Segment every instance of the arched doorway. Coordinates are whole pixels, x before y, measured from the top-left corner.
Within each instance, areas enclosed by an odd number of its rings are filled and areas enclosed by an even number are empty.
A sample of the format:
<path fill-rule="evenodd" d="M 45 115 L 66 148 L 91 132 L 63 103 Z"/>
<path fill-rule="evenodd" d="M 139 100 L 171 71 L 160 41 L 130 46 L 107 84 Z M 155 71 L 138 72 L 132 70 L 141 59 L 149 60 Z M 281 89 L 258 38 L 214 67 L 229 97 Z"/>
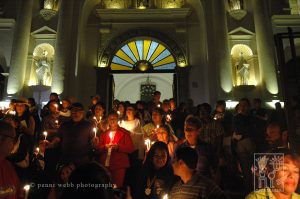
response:
<path fill-rule="evenodd" d="M 150 90 L 160 90 L 162 93 L 162 99 L 174 98 L 178 101 L 184 101 L 188 94 L 188 80 L 188 70 L 186 58 L 183 52 L 174 41 L 170 40 L 167 36 L 160 33 L 149 30 L 136 30 L 126 33 L 112 40 L 105 50 L 99 53 L 97 73 L 97 92 L 110 107 L 112 100 L 120 97 L 120 91 L 127 94 L 124 99 L 122 98 L 118 100 L 127 100 L 133 103 L 138 100 L 142 99 L 147 101 Z M 183 89 L 179 89 L 178 85 L 181 85 Z"/>

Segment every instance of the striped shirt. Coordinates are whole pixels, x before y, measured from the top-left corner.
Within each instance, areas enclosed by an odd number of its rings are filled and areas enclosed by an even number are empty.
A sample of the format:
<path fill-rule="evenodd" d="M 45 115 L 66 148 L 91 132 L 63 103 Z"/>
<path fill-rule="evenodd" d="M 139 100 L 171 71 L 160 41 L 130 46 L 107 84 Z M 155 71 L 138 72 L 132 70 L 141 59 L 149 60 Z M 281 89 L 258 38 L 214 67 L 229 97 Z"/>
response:
<path fill-rule="evenodd" d="M 195 174 L 185 185 L 181 180 L 176 183 L 172 188 L 170 194 L 170 198 L 175 199 L 225 199 L 227 198 L 224 194 L 222 190 L 213 182 L 207 178 L 198 174 Z"/>

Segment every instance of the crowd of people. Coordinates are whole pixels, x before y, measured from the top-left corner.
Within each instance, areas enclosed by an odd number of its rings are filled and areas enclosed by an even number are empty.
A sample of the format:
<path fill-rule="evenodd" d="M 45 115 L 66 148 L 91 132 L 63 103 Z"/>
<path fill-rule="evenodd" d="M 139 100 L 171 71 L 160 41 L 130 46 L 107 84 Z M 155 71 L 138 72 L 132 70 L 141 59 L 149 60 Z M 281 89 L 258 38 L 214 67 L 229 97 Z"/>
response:
<path fill-rule="evenodd" d="M 276 110 L 268 110 L 262 107 L 262 101 L 258 98 L 254 99 L 252 105 L 247 98 L 242 98 L 234 110 L 227 110 L 225 100 L 217 101 L 214 109 L 206 102 L 194 107 L 192 99 L 177 105 L 174 98 L 160 101 L 161 92 L 155 91 L 151 102 L 138 101 L 134 104 L 114 100 L 112 107 L 106 107 L 99 96 L 93 96 L 87 110 L 82 103 L 72 102 L 67 98 L 60 100 L 56 93 L 51 93 L 49 102 L 39 111 L 33 98 L 11 100 L 10 106 L 0 112 L 0 198 L 12 199 L 17 198 L 46 198 L 50 199 L 67 198 L 92 198 L 163 199 L 238 198 L 300 198 L 298 185 L 300 161 L 295 145 L 290 142 L 285 112 L 280 103 L 276 103 Z M 255 186 L 256 176 L 262 174 L 255 171 L 254 153 L 284 154 L 282 169 L 277 169 L 275 177 L 276 185 L 271 184 Z M 300 112 L 299 104 L 296 104 L 294 110 Z M 276 191 L 279 185 L 285 188 Z"/>

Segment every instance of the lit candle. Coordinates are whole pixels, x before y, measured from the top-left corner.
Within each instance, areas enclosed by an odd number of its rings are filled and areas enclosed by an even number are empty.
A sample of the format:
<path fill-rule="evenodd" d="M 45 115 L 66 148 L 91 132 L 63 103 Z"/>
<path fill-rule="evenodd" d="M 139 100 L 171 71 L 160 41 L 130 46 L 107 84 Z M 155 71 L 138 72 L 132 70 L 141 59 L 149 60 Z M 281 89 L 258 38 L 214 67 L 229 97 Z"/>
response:
<path fill-rule="evenodd" d="M 160 126 L 158 125 L 156 125 L 157 130 Z"/>
<path fill-rule="evenodd" d="M 44 140 L 47 140 L 47 136 L 48 134 L 45 130 L 43 133 L 44 136 Z"/>
<path fill-rule="evenodd" d="M 58 120 L 55 120 L 55 124 L 58 125 L 59 121 L 58 123 Z"/>
<path fill-rule="evenodd" d="M 168 121 L 171 121 L 172 119 L 170 114 L 166 114 L 168 115 L 166 116 Z"/>
<path fill-rule="evenodd" d="M 168 194 L 165 194 L 162 199 L 168 199 Z"/>
<path fill-rule="evenodd" d="M 102 116 L 100 116 L 100 122 L 102 120 Z"/>
<path fill-rule="evenodd" d="M 94 135 L 95 139 L 97 135 L 97 128 L 94 127 L 93 129 L 95 137 Z"/>
<path fill-rule="evenodd" d="M 117 114 L 120 115 L 120 111 L 117 111 Z"/>
<path fill-rule="evenodd" d="M 58 108 L 58 104 L 54 104 L 54 105 L 56 108 L 57 109 Z"/>
<path fill-rule="evenodd" d="M 112 144 L 113 139 L 113 135 L 111 131 L 109 134 L 110 140 L 110 144 Z"/>
<path fill-rule="evenodd" d="M 162 106 L 159 104 L 157 104 L 157 107 L 160 108 Z"/>
<path fill-rule="evenodd" d="M 38 146 L 36 149 L 37 154 L 38 153 L 39 153 L 40 150 Z"/>
<path fill-rule="evenodd" d="M 30 184 L 29 186 L 28 184 L 23 187 L 23 188 L 25 191 L 25 199 L 29 198 L 28 197 L 29 192 L 30 188 Z"/>
<path fill-rule="evenodd" d="M 14 111 L 9 111 L 8 113 L 11 115 L 15 115 L 17 113 Z"/>
<path fill-rule="evenodd" d="M 151 146 L 151 142 L 150 139 L 145 139 L 145 143 L 147 151 L 149 151 Z"/>

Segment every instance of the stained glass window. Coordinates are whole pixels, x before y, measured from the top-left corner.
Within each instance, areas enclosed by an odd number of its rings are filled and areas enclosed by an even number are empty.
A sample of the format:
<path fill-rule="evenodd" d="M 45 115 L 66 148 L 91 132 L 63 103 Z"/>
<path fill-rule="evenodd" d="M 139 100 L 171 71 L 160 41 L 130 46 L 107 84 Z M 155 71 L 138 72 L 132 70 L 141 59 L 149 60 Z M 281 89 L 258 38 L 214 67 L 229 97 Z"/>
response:
<path fill-rule="evenodd" d="M 139 40 L 131 41 L 124 45 L 117 51 L 112 60 L 111 65 L 111 70 L 137 70 L 141 71 L 154 70 L 170 70 L 175 69 L 176 65 L 175 60 L 173 56 L 170 51 L 166 47 L 166 46 L 150 39 Z"/>

